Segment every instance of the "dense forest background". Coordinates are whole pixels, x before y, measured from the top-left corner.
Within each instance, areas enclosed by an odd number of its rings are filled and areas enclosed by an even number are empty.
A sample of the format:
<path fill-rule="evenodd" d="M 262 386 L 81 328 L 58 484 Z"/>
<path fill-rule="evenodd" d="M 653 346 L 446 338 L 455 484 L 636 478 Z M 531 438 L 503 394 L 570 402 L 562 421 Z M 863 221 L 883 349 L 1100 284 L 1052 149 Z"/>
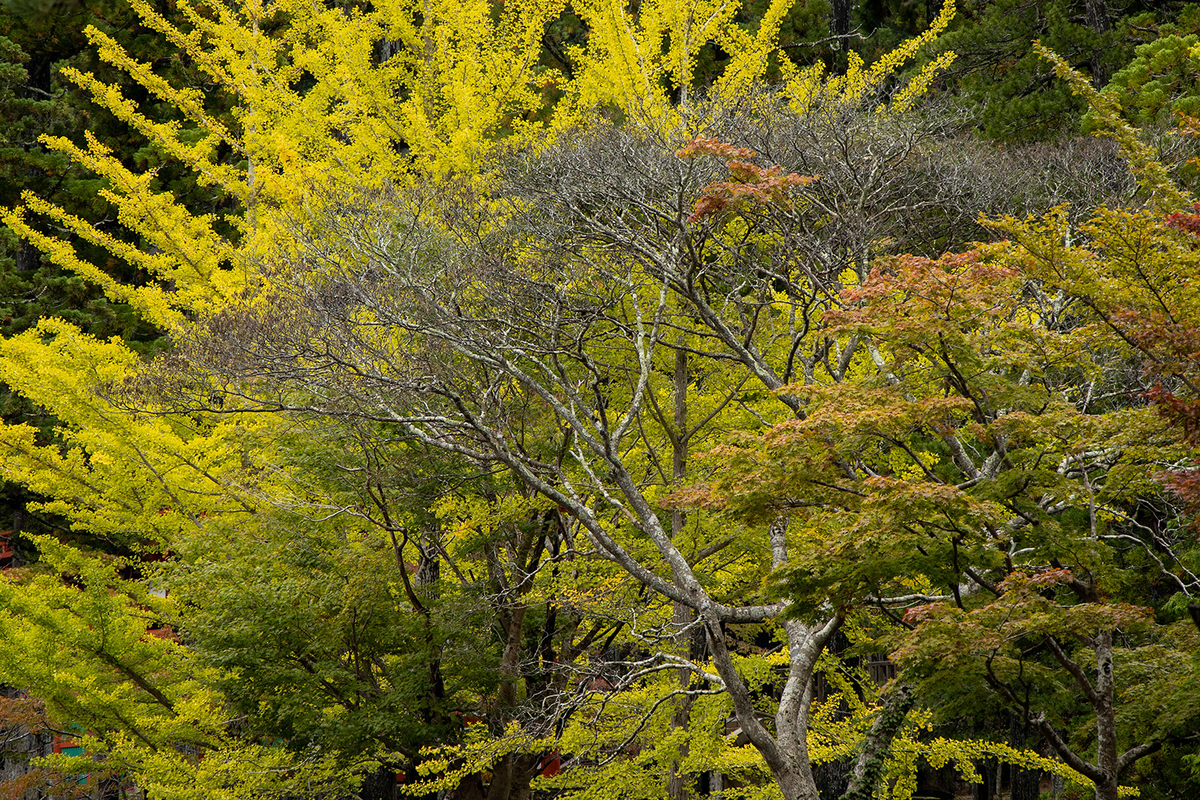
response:
<path fill-rule="evenodd" d="M 712 2 L 151 3 L 8 0 L 0 11 L 0 477 L 0 685 L 0 796 L 526 799 L 530 797 L 792 800 L 934 797 L 1193 798 L 1200 789 L 1200 559 L 1195 513 L 1200 500 L 1200 205 L 1195 204 L 1200 106 L 1200 6 L 1186 3 L 1048 0 Z"/>

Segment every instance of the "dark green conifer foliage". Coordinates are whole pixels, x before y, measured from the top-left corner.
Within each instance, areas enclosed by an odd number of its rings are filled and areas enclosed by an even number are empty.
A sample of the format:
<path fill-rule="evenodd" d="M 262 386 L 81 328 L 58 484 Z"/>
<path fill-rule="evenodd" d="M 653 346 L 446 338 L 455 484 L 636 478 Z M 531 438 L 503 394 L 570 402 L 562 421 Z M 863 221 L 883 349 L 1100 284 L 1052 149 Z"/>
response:
<path fill-rule="evenodd" d="M 1157 37 L 1157 25 L 1175 21 L 1184 6 L 1177 2 L 1073 0 L 969 0 L 959 4 L 959 15 L 954 29 L 940 40 L 939 47 L 955 51 L 959 57 L 947 76 L 947 84 L 956 89 L 973 113 L 980 129 L 991 138 L 1005 140 L 1049 139 L 1075 129 L 1085 107 L 1062 83 L 1054 80 L 1050 67 L 1035 56 L 1029 44 L 1037 39 L 1091 77 L 1098 89 L 1133 58 L 1136 46 Z"/>

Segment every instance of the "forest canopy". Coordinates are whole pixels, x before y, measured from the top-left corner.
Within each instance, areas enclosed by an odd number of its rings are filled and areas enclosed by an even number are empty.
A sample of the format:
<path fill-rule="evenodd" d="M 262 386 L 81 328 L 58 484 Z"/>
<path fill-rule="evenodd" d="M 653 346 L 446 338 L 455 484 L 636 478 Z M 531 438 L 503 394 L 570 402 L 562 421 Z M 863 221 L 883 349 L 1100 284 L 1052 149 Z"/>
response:
<path fill-rule="evenodd" d="M 1102 2 L 975 3 L 717 2 L 213 2 L 50 7 L 75 38 L 42 42 L 37 8 L 3 10 L 0 164 L 21 192 L 5 198 L 0 453 L 8 531 L 0 542 L 0 798 L 37 793 L 149 798 L 314 798 L 856 800 L 945 796 L 1189 798 L 1200 784 L 1200 558 L 1195 517 L 1200 504 L 1200 206 L 1195 202 L 1197 9 Z"/>

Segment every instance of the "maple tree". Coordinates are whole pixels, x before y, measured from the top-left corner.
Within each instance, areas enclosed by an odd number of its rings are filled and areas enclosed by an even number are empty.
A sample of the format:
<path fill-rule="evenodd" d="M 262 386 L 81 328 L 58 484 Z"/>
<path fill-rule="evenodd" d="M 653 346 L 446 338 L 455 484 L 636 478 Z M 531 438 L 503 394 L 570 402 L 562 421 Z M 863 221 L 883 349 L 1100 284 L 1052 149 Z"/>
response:
<path fill-rule="evenodd" d="M 1102 96 L 1055 60 L 1138 167 L 1150 208 L 1139 212 L 1099 209 L 1091 219 L 1075 225 L 1063 208 L 1043 217 L 993 220 L 1009 241 L 937 260 L 895 259 L 841 295 L 847 307 L 823 315 L 826 331 L 840 341 L 868 340 L 878 349 L 862 358 L 856 382 L 787 386 L 805 404 L 806 416 L 717 452 L 722 468 L 706 496 L 737 516 L 787 512 L 807 527 L 786 579 L 797 609 L 873 609 L 878 645 L 890 649 L 928 700 L 953 711 L 969 696 L 1011 707 L 1103 798 L 1117 798 L 1121 777 L 1137 773 L 1139 760 L 1188 741 L 1197 701 L 1185 688 L 1193 682 L 1195 631 L 1182 612 L 1197 590 L 1188 520 L 1161 483 L 1165 474 L 1185 498 L 1191 484 L 1191 449 L 1194 243 L 1187 197 Z M 902 615 L 886 601 L 907 589 L 912 608 Z M 1082 702 L 1093 722 L 1085 734 L 1074 702 Z"/>
<path fill-rule="evenodd" d="M 752 697 L 728 649 L 722 622 L 750 623 L 772 619 L 782 608 L 781 604 L 716 606 L 651 504 L 649 488 L 617 454 L 620 440 L 647 425 L 642 412 L 654 367 L 659 337 L 624 339 L 632 349 L 616 348 L 625 332 L 648 324 L 646 314 L 664 314 L 669 284 L 661 285 L 655 313 L 652 296 L 643 301 L 637 286 L 655 279 L 628 262 L 605 266 L 588 258 L 589 244 L 576 255 L 602 279 L 583 300 L 617 315 L 549 322 L 565 329 L 540 329 L 527 310 L 547 302 L 540 293 L 557 292 L 554 282 L 536 281 L 532 269 L 543 257 L 530 250 L 531 263 L 513 273 L 505 261 L 480 272 L 473 259 L 491 251 L 488 238 L 502 233 L 485 220 L 476 187 L 440 184 L 438 204 L 427 205 L 420 185 L 372 194 L 367 187 L 354 187 L 354 195 L 317 195 L 321 206 L 337 209 L 337 217 L 300 218 L 290 222 L 292 231 L 321 231 L 321 238 L 303 237 L 301 271 L 283 261 L 273 268 L 259 309 L 246 305 L 215 315 L 207 325 L 179 335 L 180 355 L 167 366 L 178 380 L 181 358 L 225 378 L 203 394 L 223 396 L 223 414 L 239 407 L 315 413 L 400 424 L 400 430 L 432 447 L 442 447 L 482 463 L 497 462 L 511 470 L 520 483 L 558 505 L 566 515 L 639 585 L 650 587 L 676 605 L 688 608 L 704 628 L 718 676 L 664 653 L 654 657 L 673 670 L 686 669 L 726 687 L 738 717 L 786 797 L 813 797 L 815 793 L 804 742 L 810 677 L 824 641 L 841 620 L 835 615 L 813 629 L 792 621 L 781 624 L 789 636 L 788 676 L 773 734 L 758 722 Z M 700 126 L 717 107 L 706 104 L 668 106 L 665 91 L 646 93 L 644 88 L 655 75 L 668 74 L 676 85 L 688 85 L 688 51 L 703 45 L 715 32 L 710 31 L 693 40 L 678 38 L 679 55 L 668 51 L 633 83 L 600 83 L 623 74 L 603 69 L 629 21 L 617 16 L 593 16 L 596 73 L 582 76 L 579 103 L 595 103 L 601 95 L 622 106 L 648 130 L 679 137 L 679 126 Z M 538 384 L 527 370 L 507 360 L 504 338 L 531 327 L 537 332 L 522 347 L 540 347 L 563 336 L 583 337 L 583 352 L 570 356 L 571 371 L 582 369 L 593 376 L 591 395 L 597 405 L 591 418 L 581 417 L 558 398 L 562 383 Z M 296 347 L 308 352 L 305 337 L 322 337 L 331 324 L 356 332 L 366 309 L 370 318 L 387 321 L 387 329 L 412 332 L 414 343 L 350 334 L 358 343 L 338 359 L 368 357 L 393 366 L 372 369 L 367 380 L 382 381 L 365 395 L 357 387 L 356 370 L 328 370 L 310 355 L 299 361 L 287 354 Z M 828 103 L 847 108 L 857 104 L 900 62 L 930 37 L 924 36 L 869 70 L 859 63 L 825 87 L 819 72 L 796 73 L 790 85 L 799 108 Z M 525 415 L 514 412 L 513 400 L 504 402 L 499 431 L 479 421 L 490 396 L 507 397 L 513 380 L 550 407 L 564 427 L 556 434 L 541 424 L 540 435 L 519 446 Z M 672 565 L 673 577 L 664 577 L 622 542 L 621 524 L 592 509 L 589 497 L 594 490 L 612 499 L 618 491 L 631 510 L 625 520 L 641 535 L 648 535 Z M 500 315 L 506 325 L 436 316 L 411 322 L 405 315 L 412 302 L 433 289 L 453 292 L 458 310 L 468 303 L 480 304 L 476 314 Z M 765 67 L 770 28 L 764 25 L 757 38 L 743 41 L 744 55 L 714 87 L 715 94 L 743 91 Z M 773 366 L 742 348 L 740 358 L 751 373 L 722 392 L 705 425 L 727 409 L 744 415 L 743 402 L 732 405 L 742 384 L 752 376 L 778 386 Z M 743 176 L 735 166 L 734 182 L 748 199 L 774 199 L 777 193 L 804 181 L 785 180 L 773 189 L 754 189 L 752 185 L 770 186 L 778 174 L 746 165 Z M 392 220 L 415 220 L 400 262 L 384 259 L 378 268 L 359 262 L 392 246 L 388 239 L 363 238 L 363 231 L 386 236 Z M 438 229 L 452 218 L 459 235 L 478 236 L 476 250 L 462 253 L 471 260 L 454 269 Z M 373 411 L 359 402 L 376 394 L 407 404 L 402 383 L 415 374 L 426 374 L 432 383 L 412 396 L 417 408 L 401 412 L 389 405 Z M 447 417 L 448 430 L 421 408 L 432 401 L 439 409 L 442 397 L 463 417 Z M 714 315 L 710 307 L 707 325 L 716 324 L 729 347 L 743 337 L 722 320 L 732 309 Z M 938 66 L 919 74 L 910 91 L 899 93 L 893 103 L 899 114 Z M 275 373 L 276 390 L 266 383 L 251 391 L 241 388 L 242 380 L 265 370 Z M 398 282 L 386 294 L 370 291 L 361 282 L 376 274 Z M 442 350 L 434 342 L 447 339 L 468 361 L 438 361 Z M 597 474 L 614 473 L 617 485 L 587 490 L 572 488 L 574 484 L 589 485 Z M 629 370 L 637 376 L 627 391 L 600 373 Z M 512 207 L 511 231 L 526 234 L 535 219 L 522 220 L 520 205 Z M 774 564 L 786 558 L 782 525 L 772 532 Z M 611 354 L 588 354 L 595 336 L 612 339 Z M 544 466 L 557 448 L 562 472 L 546 475 Z M 437 271 L 428 272 L 426 247 L 442 254 Z M 610 402 L 622 410 L 620 420 L 607 421 L 604 410 Z M 838 244 L 832 259 L 852 258 L 854 250 Z M 414 307 L 445 308 L 443 301 L 430 298 Z M 420 365 L 403 367 L 393 359 L 417 359 Z M 507 234 L 508 247 L 521 246 L 522 238 Z M 548 358 L 567 357 L 571 351 L 552 350 Z M 591 359 L 603 359 L 604 369 L 586 366 Z M 486 274 L 489 289 L 473 283 Z M 722 270 L 738 269 L 736 261 L 720 265 Z M 678 156 L 667 150 L 668 163 L 678 163 Z M 526 246 L 546 243 L 544 239 L 528 239 Z M 787 413 L 785 404 L 765 413 Z M 685 304 L 697 302 L 694 294 L 681 298 Z M 938 24 L 944 25 L 952 10 L 948 8 Z M 570 402 L 582 402 L 575 388 Z M 605 462 L 602 468 L 591 463 L 596 457 Z M 399 353 L 389 350 L 393 342 L 401 346 Z M 772 562 L 756 560 L 759 570 Z M 586 279 L 577 290 L 589 292 Z M 469 410 L 483 400 L 483 410 Z M 696 170 L 697 179 L 709 170 Z M 561 178 L 570 171 L 555 170 Z M 509 285 L 508 294 L 496 290 Z"/>

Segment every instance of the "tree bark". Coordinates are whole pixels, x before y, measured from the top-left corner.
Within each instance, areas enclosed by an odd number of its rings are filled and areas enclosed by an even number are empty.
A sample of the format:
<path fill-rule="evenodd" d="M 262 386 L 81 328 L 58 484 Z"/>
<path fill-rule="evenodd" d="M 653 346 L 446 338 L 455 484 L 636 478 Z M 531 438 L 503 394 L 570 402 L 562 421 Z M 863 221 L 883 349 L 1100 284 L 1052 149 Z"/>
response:
<path fill-rule="evenodd" d="M 832 0 L 831 7 L 830 29 L 833 36 L 844 36 L 848 34 L 850 29 L 850 20 L 851 0 Z"/>
<path fill-rule="evenodd" d="M 1095 32 L 1101 34 L 1111 30 L 1111 20 L 1105 0 L 1087 0 L 1086 5 L 1086 14 L 1088 26 Z"/>
<path fill-rule="evenodd" d="M 849 759 L 818 763 L 813 768 L 814 776 L 821 800 L 839 800 L 845 792 L 849 782 L 853 765 Z"/>
<path fill-rule="evenodd" d="M 674 402 L 673 410 L 672 463 L 672 486 L 681 486 L 686 477 L 687 439 L 688 353 L 678 348 L 674 355 L 673 386 Z M 694 612 L 684 604 L 677 602 L 673 604 L 673 623 L 681 632 L 676 642 L 680 655 L 691 658 L 689 627 L 695 620 Z M 679 761 L 671 761 L 668 783 L 668 795 L 674 800 L 685 800 L 689 795 L 686 776 L 679 772 Z M 686 728 L 689 722 L 691 701 L 686 697 L 672 718 L 672 727 L 677 729 Z M 672 524 L 671 539 L 676 542 L 680 540 L 686 519 L 683 511 L 677 508 L 672 511 Z M 691 670 L 681 669 L 678 675 L 680 688 L 686 688 L 692 680 Z"/>
<path fill-rule="evenodd" d="M 1042 772 L 1036 769 L 1023 769 L 1015 765 L 1010 765 L 1010 792 L 1011 800 L 1039 800 L 1040 792 L 1040 783 Z M 1015 714 L 1011 716 L 1010 735 L 1010 744 L 1017 749 L 1024 749 L 1036 743 L 1031 740 L 1031 731 L 1027 721 L 1021 715 Z"/>
<path fill-rule="evenodd" d="M 762 755 L 785 800 L 820 800 L 808 755 L 806 738 L 808 708 L 811 701 L 811 671 L 825 643 L 840 624 L 840 617 L 830 620 L 820 628 L 810 629 L 796 621 L 785 621 L 792 663 L 776 720 L 777 738 L 771 735 L 759 720 L 753 698 L 735 667 L 715 610 L 709 605 L 702 614 L 714 664 L 733 702 L 735 717 L 750 742 Z"/>
<path fill-rule="evenodd" d="M 831 35 L 837 37 L 848 37 L 850 26 L 851 0 L 831 0 L 830 29 Z M 845 74 L 848 67 L 847 51 L 849 43 L 847 38 L 835 39 L 834 71 L 838 74 Z"/>
<path fill-rule="evenodd" d="M 38 268 L 41 263 L 41 252 L 33 245 L 27 241 L 22 243 L 17 252 L 15 260 L 15 272 L 21 272 L 31 271 Z"/>
<path fill-rule="evenodd" d="M 927 0 L 926 5 L 926 22 L 927 26 L 931 25 L 941 12 L 944 6 L 944 0 Z"/>
<path fill-rule="evenodd" d="M 975 794 L 976 800 L 994 800 L 998 797 L 999 781 L 999 771 L 988 758 L 977 765 L 978 771 L 982 779 L 981 783 L 975 785 Z"/>
<path fill-rule="evenodd" d="M 417 542 L 418 566 L 415 576 L 415 584 L 422 602 L 439 597 L 440 563 L 434 546 Z M 429 709 L 439 708 L 445 695 L 444 682 L 440 667 L 441 660 L 433 646 L 431 621 L 426 614 L 425 619 L 426 641 L 429 646 L 428 687 Z M 437 532 L 429 532 L 431 538 Z"/>
<path fill-rule="evenodd" d="M 472 774 L 463 778 L 456 789 L 451 792 L 451 796 L 452 800 L 485 800 L 485 794 L 482 782 L 482 777 L 478 774 Z"/>
<path fill-rule="evenodd" d="M 365 777 L 358 793 L 359 800 L 394 800 L 396 787 L 396 772 L 384 767 L 380 767 Z"/>
<path fill-rule="evenodd" d="M 500 672 L 500 682 L 497 693 L 497 705 L 501 707 L 510 707 L 516 705 L 520 676 L 520 660 L 522 648 L 523 621 L 527 610 L 526 606 L 520 605 L 500 614 L 506 637 L 506 643 L 501 657 Z"/>
<path fill-rule="evenodd" d="M 1112 631 L 1101 631 L 1095 637 L 1093 644 L 1096 657 L 1097 673 L 1095 688 L 1096 698 L 1094 703 L 1096 714 L 1097 738 L 1097 765 L 1104 774 L 1104 778 L 1096 783 L 1096 800 L 1117 800 L 1118 796 L 1119 759 L 1114 702 Z"/>
<path fill-rule="evenodd" d="M 531 783 L 535 775 L 533 769 L 539 758 L 538 754 L 528 753 L 506 755 L 501 762 L 493 767 L 493 779 L 487 795 L 487 800 L 528 800 L 531 795 Z"/>
<path fill-rule="evenodd" d="M 849 783 L 840 800 L 872 800 L 875 788 L 882 778 L 886 757 L 892 742 L 902 726 L 915 701 L 913 690 L 910 685 L 905 684 L 894 687 L 888 692 L 883 704 L 866 736 L 860 753 L 852 770 Z"/>
<path fill-rule="evenodd" d="M 1012 770 L 1011 791 L 1011 800 L 1039 800 L 1040 790 L 1041 772 L 1037 770 L 1026 770 L 1013 766 Z"/>

